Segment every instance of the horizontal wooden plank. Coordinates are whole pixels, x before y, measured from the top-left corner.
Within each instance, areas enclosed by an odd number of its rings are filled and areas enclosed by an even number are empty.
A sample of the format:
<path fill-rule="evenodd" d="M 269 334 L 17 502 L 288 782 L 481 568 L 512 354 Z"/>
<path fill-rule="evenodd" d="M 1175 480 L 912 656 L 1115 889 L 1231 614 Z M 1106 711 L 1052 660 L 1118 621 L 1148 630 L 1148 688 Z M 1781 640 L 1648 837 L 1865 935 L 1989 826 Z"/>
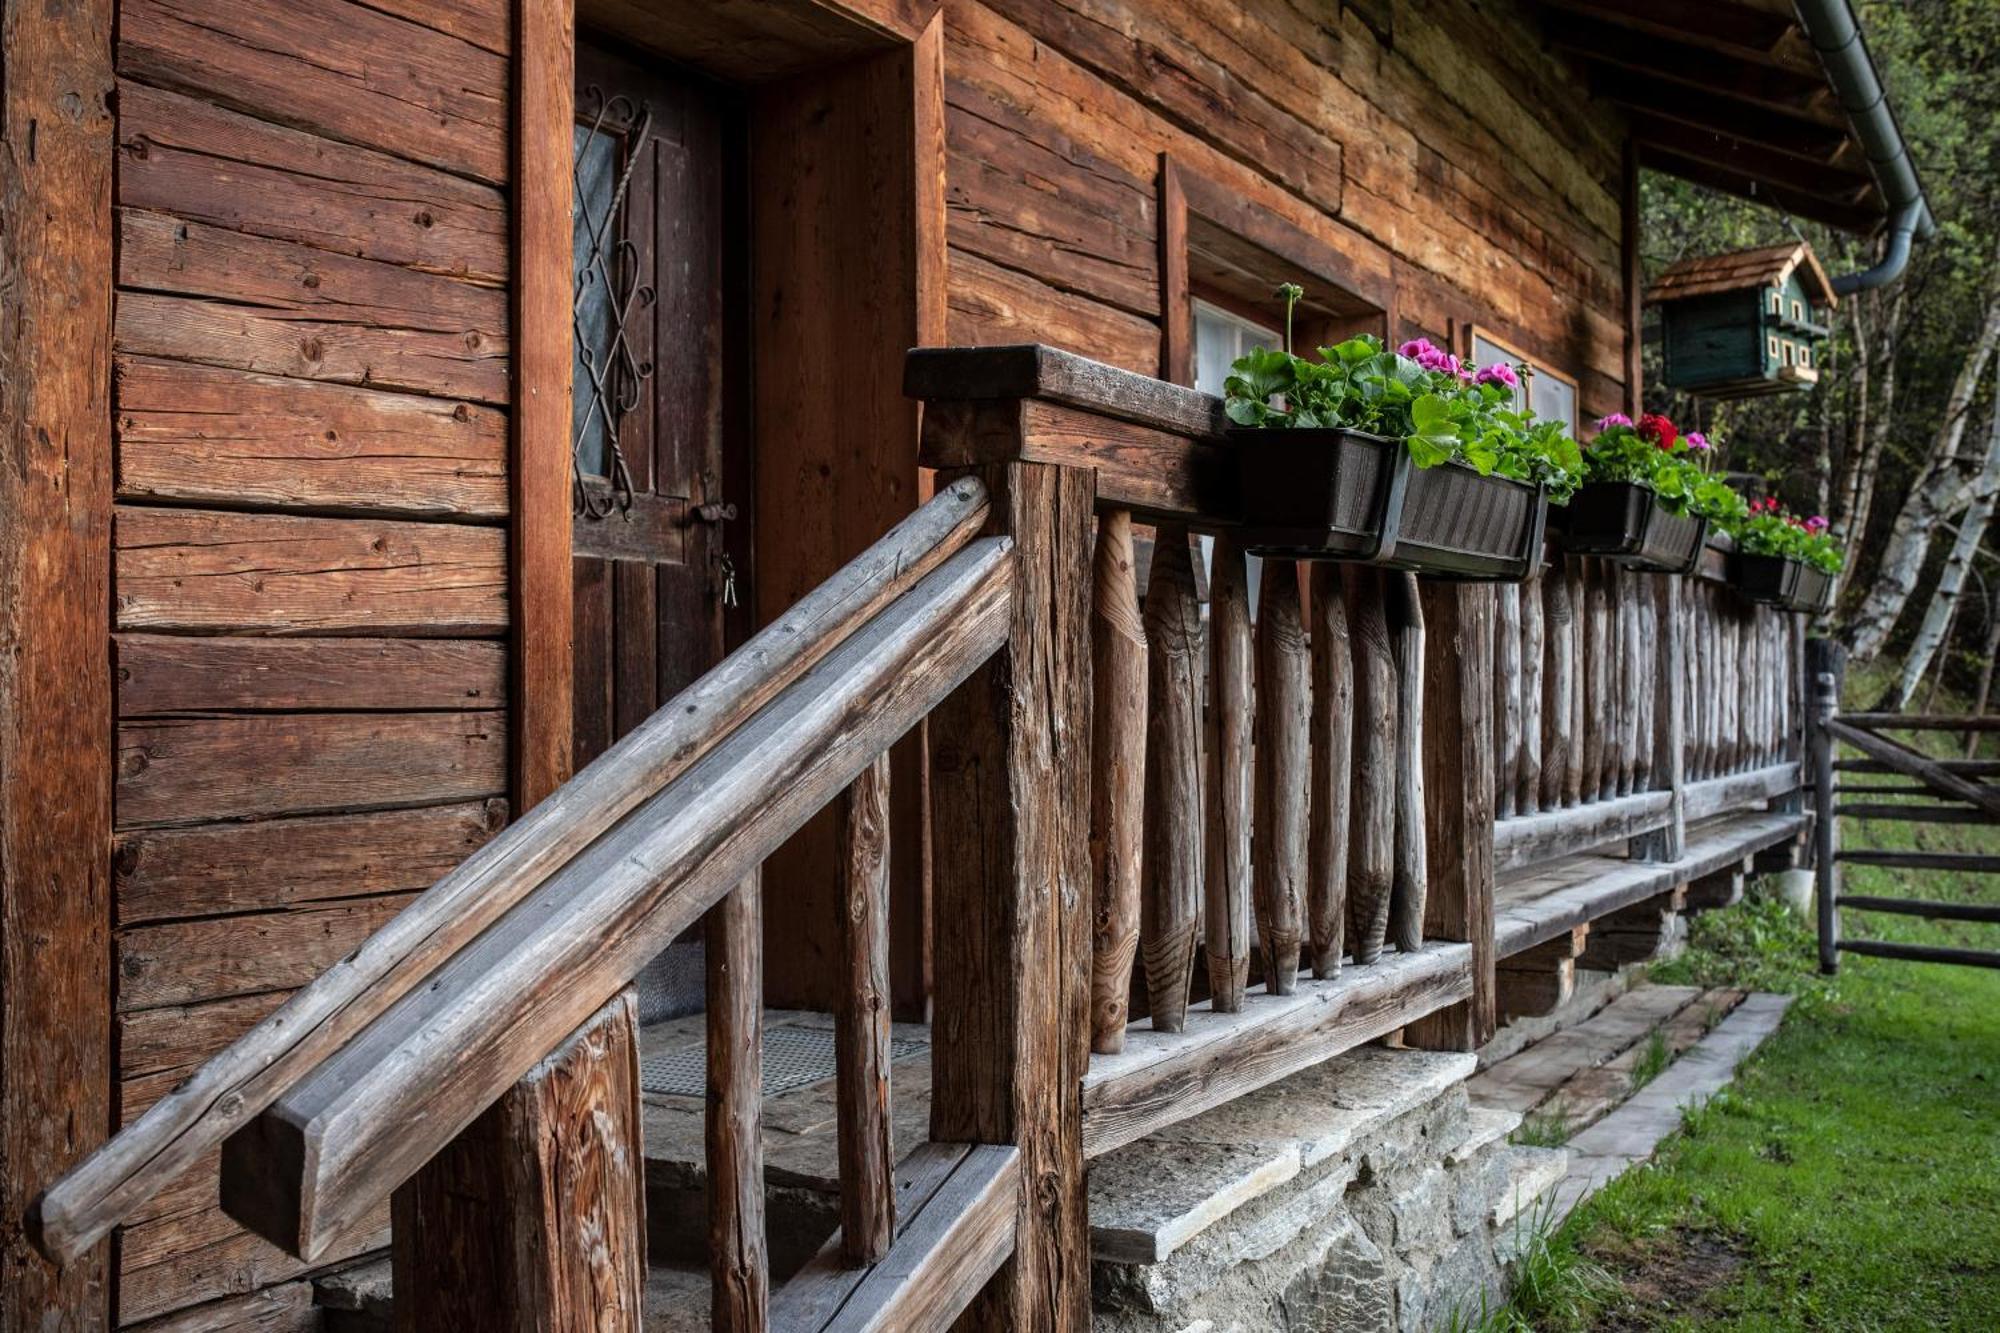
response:
<path fill-rule="evenodd" d="M 117 297 L 113 346 L 121 353 L 178 359 L 275 375 L 411 391 L 502 405 L 509 401 L 509 375 L 505 344 L 494 345 L 475 331 L 459 335 L 354 324 L 262 307 L 123 289 Z"/>
<path fill-rule="evenodd" d="M 504 356 L 509 332 L 507 291 L 378 261 L 338 254 L 290 241 L 256 236 L 152 211 L 120 208 L 118 283 L 127 288 L 202 297 L 263 307 L 297 316 L 464 339 L 475 334 L 491 355 Z"/>
<path fill-rule="evenodd" d="M 1786 762 L 1744 772 L 1687 784 L 1684 790 L 1686 820 L 1693 821 L 1748 808 L 1757 808 L 1770 799 L 1798 789 L 1801 785 L 1800 766 L 1794 762 Z"/>
<path fill-rule="evenodd" d="M 1299 977 L 1295 994 L 1279 997 L 1252 989 L 1237 1013 L 1215 1014 L 1207 1002 L 1190 1006 L 1183 1032 L 1164 1034 L 1138 1022 L 1128 1027 L 1123 1052 L 1093 1057 L 1083 1085 L 1085 1155 L 1097 1156 L 1386 1034 L 1472 994 L 1472 950 L 1469 944 L 1431 944 L 1415 954 L 1391 953 L 1368 967 L 1350 965 L 1328 981 Z"/>
<path fill-rule="evenodd" d="M 127 1320 L 146 1319 L 191 1305 L 250 1293 L 384 1246 L 388 1239 L 388 1210 L 386 1206 L 355 1239 L 314 1264 L 303 1263 L 234 1224 L 213 1204 L 201 1210 L 141 1224 L 121 1233 L 120 1315 Z M 208 1322 L 213 1316 L 204 1313 L 184 1327 L 205 1332 L 230 1325 Z M 324 1326 L 317 1322 L 306 1326 L 315 1330 Z"/>
<path fill-rule="evenodd" d="M 2000 904 L 1965 902 L 1950 902 L 1901 899 L 1880 896 L 1840 894 L 1838 898 L 1838 905 L 1844 909 L 1916 916 L 1934 920 L 1958 920 L 1987 923 L 2000 923 Z"/>
<path fill-rule="evenodd" d="M 474 403 L 254 373 L 230 368 L 121 355 L 115 362 L 117 483 L 120 499 L 192 501 L 231 508 L 289 509 L 498 519 L 508 514 L 507 463 L 509 428 L 507 413 Z"/>
<path fill-rule="evenodd" d="M 1746 813 L 1714 819 L 1688 830 L 1683 858 L 1672 862 L 1635 861 L 1599 854 L 1581 854 L 1542 865 L 1496 885 L 1495 956 L 1503 960 L 1575 928 L 1741 861 L 1744 857 L 1793 837 L 1806 822 L 1806 815 L 1794 813 Z"/>
<path fill-rule="evenodd" d="M 137 1010 L 117 1016 L 117 1057 L 120 1082 L 119 1124 L 130 1123 L 193 1068 L 251 1028 L 280 1004 L 289 992 L 272 991 L 183 1005 Z"/>
<path fill-rule="evenodd" d="M 507 802 L 493 799 L 421 808 L 119 832 L 112 860 L 117 918 L 121 924 L 263 910 L 428 887 L 488 841 L 506 822 Z"/>
<path fill-rule="evenodd" d="M 190 97 L 126 79 L 119 82 L 119 203 L 238 231 L 491 284 L 508 279 L 506 198 L 502 191 L 449 173 L 228 110 L 204 98 Z"/>
<path fill-rule="evenodd" d="M 312 1282 L 296 1281 L 262 1289 L 245 1296 L 226 1298 L 127 1326 L 131 1333 L 322 1333 L 324 1312 L 317 1306 Z"/>
<path fill-rule="evenodd" d="M 512 50 L 512 8 L 501 0 L 367 0 L 371 8 L 402 17 L 428 28 L 456 36 L 503 57 Z"/>
<path fill-rule="evenodd" d="M 1493 833 L 1495 872 L 1503 872 L 1582 852 L 1665 826 L 1671 820 L 1672 792 L 1653 791 L 1495 821 Z"/>
<path fill-rule="evenodd" d="M 1016 459 L 1092 469 L 1097 473 L 1097 503 L 1129 509 L 1156 520 L 1177 519 L 1214 527 L 1236 523 L 1240 511 L 1235 470 L 1224 447 L 1047 401 L 1002 399 L 991 401 L 935 401 L 926 406 L 921 431 L 921 463 L 931 467 L 960 467 Z"/>
<path fill-rule="evenodd" d="M 1943 963 L 1990 968 L 2000 968 L 2000 950 L 1979 950 L 1872 940 L 1842 939 L 1835 944 L 1838 951 L 1895 960 Z"/>
<path fill-rule="evenodd" d="M 1936 760 L 1939 767 L 1948 772 L 1968 777 L 2000 777 L 2000 759 L 1976 759 L 1972 760 L 1940 758 Z M 1841 758 L 1835 761 L 1835 771 L 1875 774 L 1889 774 L 1901 771 L 1880 760 Z"/>
<path fill-rule="evenodd" d="M 949 276 L 947 334 L 950 343 L 965 346 L 1016 344 L 1032 337 L 1133 370 L 1152 370 L 1159 365 L 1161 338 L 1157 322 L 1057 288 L 1029 272 L 993 263 L 953 246 L 948 255 Z"/>
<path fill-rule="evenodd" d="M 1868 757 L 1887 764 L 1900 774 L 1918 779 L 1945 797 L 1968 802 L 2000 819 L 2000 787 L 1969 779 L 1944 767 L 1935 759 L 1876 731 L 1850 725 L 1837 717 L 1827 724 L 1827 730 L 1834 739 L 1860 750 Z"/>
<path fill-rule="evenodd" d="M 1993 825 L 1997 820 L 1984 812 L 1958 805 L 1909 802 L 1846 802 L 1837 804 L 1834 811 L 1836 815 L 1856 818 L 1919 823 L 1935 823 L 1965 825 Z"/>
<path fill-rule="evenodd" d="M 1014 1249 L 1021 1186 L 1019 1149 L 1011 1146 L 974 1145 L 940 1187 L 899 1232 L 885 1257 L 865 1271 L 852 1294 L 821 1327 L 828 1333 L 944 1333 Z"/>
<path fill-rule="evenodd" d="M 1987 733 L 2000 730 L 2000 714 L 1908 714 L 1876 712 L 1872 713 L 1841 713 L 1836 720 L 1849 726 L 1874 730 L 1907 730 Z"/>
<path fill-rule="evenodd" d="M 907 395 L 928 401 L 1011 399 L 1039 399 L 1125 421 L 1170 434 L 1220 442 L 1228 424 L 1220 398 L 1040 343 L 1002 346 L 913 349 L 906 358 L 904 388 Z"/>
<path fill-rule="evenodd" d="M 118 507 L 115 520 L 115 618 L 119 630 L 251 631 L 284 635 L 340 633 L 442 637 L 500 634 L 508 625 L 506 534 L 500 529 L 450 524 L 246 514 L 127 506 Z"/>
<path fill-rule="evenodd" d="M 409 902 L 413 895 L 395 894 L 321 906 L 124 928 L 118 934 L 118 1011 L 127 1012 L 162 1005 L 185 1005 L 227 997 L 298 988 L 345 956 Z"/>
<path fill-rule="evenodd" d="M 483 712 L 284 714 L 144 719 L 122 722 L 117 729 L 118 769 L 114 793 L 116 825 L 121 829 L 264 816 L 482 800 L 506 792 L 506 713 Z"/>
<path fill-rule="evenodd" d="M 191 637 L 182 635 L 119 634 L 114 637 L 118 713 L 124 718 L 191 712 L 258 711 L 465 711 L 506 707 L 506 648 L 497 640 Z"/>
<path fill-rule="evenodd" d="M 1836 859 L 1845 864 L 1910 869 L 1953 871 L 1967 873 L 2000 873 L 2000 856 L 1975 853 L 1914 851 L 1842 850 L 1836 854 Z"/>
<path fill-rule="evenodd" d="M 120 75 L 200 95 L 249 114 L 497 184 L 507 181 L 509 164 L 508 61 L 502 55 L 455 36 L 346 0 L 231 0 L 227 22 L 217 22 L 211 5 L 202 0 L 125 0 L 120 6 L 117 63 Z"/>

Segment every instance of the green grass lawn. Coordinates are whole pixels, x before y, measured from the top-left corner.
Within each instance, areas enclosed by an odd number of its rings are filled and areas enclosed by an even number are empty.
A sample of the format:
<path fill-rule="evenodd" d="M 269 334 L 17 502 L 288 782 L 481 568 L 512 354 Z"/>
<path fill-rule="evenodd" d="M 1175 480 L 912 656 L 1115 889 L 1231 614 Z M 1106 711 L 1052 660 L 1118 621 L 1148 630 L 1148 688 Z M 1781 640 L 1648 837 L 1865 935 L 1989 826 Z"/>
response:
<path fill-rule="evenodd" d="M 1688 1120 L 1650 1168 L 1634 1170 L 1599 1195 L 1529 1255 L 1511 1309 L 1487 1324 L 1514 1329 L 2000 1329 L 2000 971 L 1845 956 L 1837 979 L 1817 976 L 1811 928 L 1774 900 L 1754 897 L 1735 908 L 1696 918 L 1689 952 L 1652 972 L 1656 980 L 1786 991 L 1797 997 L 1780 1031 L 1748 1062 L 1731 1089 Z M 1846 892 L 2000 902 L 2000 877 L 1848 867 Z M 1845 845 L 2000 852 L 2000 828 L 1845 821 Z M 2000 927 L 1848 913 L 1843 927 L 1854 936 L 2000 948 Z"/>

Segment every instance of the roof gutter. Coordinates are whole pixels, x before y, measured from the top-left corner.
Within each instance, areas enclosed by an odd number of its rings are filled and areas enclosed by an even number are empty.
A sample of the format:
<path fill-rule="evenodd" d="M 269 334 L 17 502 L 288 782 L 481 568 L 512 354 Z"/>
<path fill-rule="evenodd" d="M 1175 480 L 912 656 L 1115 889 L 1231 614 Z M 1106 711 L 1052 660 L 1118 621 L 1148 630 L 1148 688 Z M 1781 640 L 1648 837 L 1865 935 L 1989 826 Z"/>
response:
<path fill-rule="evenodd" d="M 1884 285 L 1900 277 L 1908 263 L 1913 240 L 1930 238 L 1937 230 L 1910 155 L 1848 0 L 1793 0 L 1798 16 L 1827 74 L 1838 99 L 1867 155 L 1870 170 L 1885 200 L 1892 219 L 1883 257 L 1871 268 L 1833 278 L 1832 287 L 1839 296 Z"/>

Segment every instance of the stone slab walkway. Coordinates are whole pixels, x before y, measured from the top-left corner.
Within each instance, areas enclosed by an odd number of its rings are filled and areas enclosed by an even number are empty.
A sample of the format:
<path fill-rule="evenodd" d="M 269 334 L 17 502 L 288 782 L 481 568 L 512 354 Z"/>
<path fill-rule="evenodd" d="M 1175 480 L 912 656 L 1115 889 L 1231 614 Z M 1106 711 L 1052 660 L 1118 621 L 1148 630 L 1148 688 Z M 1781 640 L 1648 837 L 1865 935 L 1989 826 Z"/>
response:
<path fill-rule="evenodd" d="M 1684 1112 L 1700 1107 L 1732 1081 L 1741 1062 L 1777 1029 L 1792 997 L 1755 992 L 1658 1076 L 1622 1104 L 1569 1140 L 1570 1168 L 1555 1197 L 1555 1222 L 1567 1216 L 1577 1205 L 1630 1168 L 1650 1159 L 1661 1140 L 1681 1127 Z"/>

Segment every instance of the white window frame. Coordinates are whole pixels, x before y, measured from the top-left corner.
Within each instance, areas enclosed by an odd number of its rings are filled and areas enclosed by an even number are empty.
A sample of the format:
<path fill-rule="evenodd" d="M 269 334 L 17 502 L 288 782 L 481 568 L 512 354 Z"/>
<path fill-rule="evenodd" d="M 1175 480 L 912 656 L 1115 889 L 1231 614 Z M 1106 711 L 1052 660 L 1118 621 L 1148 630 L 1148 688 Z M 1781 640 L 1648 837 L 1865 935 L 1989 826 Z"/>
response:
<path fill-rule="evenodd" d="M 1218 324 L 1228 331 L 1231 340 L 1220 366 L 1226 367 L 1256 346 L 1282 347 L 1283 339 L 1281 330 L 1263 325 L 1199 297 L 1192 297 L 1190 325 L 1191 356 L 1196 388 L 1217 396 L 1223 395 L 1223 383 L 1210 381 L 1202 373 L 1203 326 L 1206 322 L 1212 330 Z"/>
<path fill-rule="evenodd" d="M 1568 406 L 1559 412 L 1537 412 L 1537 419 L 1561 419 L 1566 421 L 1572 438 L 1580 438 L 1580 388 L 1575 378 L 1548 364 L 1525 354 L 1515 347 L 1474 325 L 1468 339 L 1472 362 L 1481 367 L 1500 361 L 1517 368 L 1524 364 L 1532 371 L 1533 381 L 1515 391 L 1516 408 L 1533 406 L 1530 397 L 1538 386 L 1546 393 L 1549 385 L 1557 385 Z"/>

